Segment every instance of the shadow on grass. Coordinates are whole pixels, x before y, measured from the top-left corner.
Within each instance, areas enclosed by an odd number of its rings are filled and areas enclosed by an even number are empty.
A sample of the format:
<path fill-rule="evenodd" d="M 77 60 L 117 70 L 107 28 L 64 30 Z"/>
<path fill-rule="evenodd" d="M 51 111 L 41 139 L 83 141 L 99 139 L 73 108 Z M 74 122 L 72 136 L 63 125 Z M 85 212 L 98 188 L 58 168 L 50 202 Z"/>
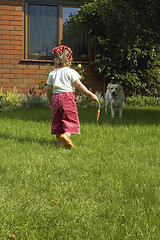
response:
<path fill-rule="evenodd" d="M 0 138 L 4 140 L 8 140 L 13 141 L 20 143 L 38 143 L 40 145 L 49 145 L 51 147 L 56 146 L 56 140 L 53 136 L 53 139 L 48 139 L 48 140 L 42 137 L 38 139 L 37 138 L 29 137 L 14 136 L 6 133 L 1 133 L 0 131 Z"/>
<path fill-rule="evenodd" d="M 51 120 L 51 110 L 48 108 L 26 108 L 22 109 L 16 109 L 11 111 L 5 112 L 0 112 L 0 119 L 11 119 L 16 120 L 29 121 L 46 122 L 50 122 Z"/>
<path fill-rule="evenodd" d="M 160 107 L 134 107 L 124 107 L 122 120 L 119 118 L 117 109 L 115 118 L 111 118 L 110 108 L 108 111 L 108 113 L 106 116 L 104 108 L 101 108 L 101 112 L 99 121 L 99 125 L 109 124 L 110 125 L 158 125 L 160 124 Z M 96 125 L 96 113 L 97 109 L 95 108 L 79 108 L 79 112 L 80 122 L 83 123 L 95 123 Z"/>
<path fill-rule="evenodd" d="M 118 114 L 118 110 L 116 111 L 116 115 L 114 119 L 111 118 L 110 108 L 108 111 L 108 115 L 105 114 L 104 108 L 101 108 L 101 112 L 99 121 L 99 125 L 107 124 L 112 125 L 151 125 L 149 124 L 159 125 L 160 123 L 160 107 L 124 107 L 123 115 L 122 119 L 119 119 Z M 0 112 L 0 119 L 6 119 L 4 120 L 10 119 L 26 121 L 48 122 L 51 122 L 51 112 L 49 108 L 32 108 L 30 109 L 18 109 L 8 112 Z M 81 123 L 84 124 L 96 124 L 96 113 L 98 108 L 94 107 L 78 107 L 79 117 Z"/>

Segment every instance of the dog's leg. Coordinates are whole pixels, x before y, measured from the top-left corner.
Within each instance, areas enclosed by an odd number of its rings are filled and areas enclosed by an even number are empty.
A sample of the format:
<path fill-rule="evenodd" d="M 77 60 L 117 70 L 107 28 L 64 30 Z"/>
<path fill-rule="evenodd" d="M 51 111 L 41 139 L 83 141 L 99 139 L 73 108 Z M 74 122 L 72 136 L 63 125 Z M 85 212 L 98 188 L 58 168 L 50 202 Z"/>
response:
<path fill-rule="evenodd" d="M 121 105 L 119 109 L 119 118 L 122 118 L 123 110 L 123 105 Z"/>
<path fill-rule="evenodd" d="M 108 105 L 105 106 L 105 112 L 107 116 L 108 109 Z"/>
<path fill-rule="evenodd" d="M 108 92 L 107 90 L 105 97 L 105 112 L 107 115 L 108 110 L 109 100 Z"/>
<path fill-rule="evenodd" d="M 114 118 L 115 116 L 115 109 L 112 103 L 111 106 L 111 117 Z"/>

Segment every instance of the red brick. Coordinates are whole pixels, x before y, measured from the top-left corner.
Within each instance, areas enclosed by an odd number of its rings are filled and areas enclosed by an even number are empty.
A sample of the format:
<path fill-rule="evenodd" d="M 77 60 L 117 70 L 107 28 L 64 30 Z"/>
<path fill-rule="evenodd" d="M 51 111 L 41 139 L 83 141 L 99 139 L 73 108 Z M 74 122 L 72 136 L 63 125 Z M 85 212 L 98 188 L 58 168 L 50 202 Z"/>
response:
<path fill-rule="evenodd" d="M 33 74 L 29 74 L 29 78 L 38 79 L 40 79 L 40 76 L 36 74 L 31 75 Z"/>
<path fill-rule="evenodd" d="M 28 76 L 24 74 L 15 74 L 15 78 L 17 78 L 20 79 L 18 78 L 27 79 Z"/>
<path fill-rule="evenodd" d="M 10 69 L 14 68 L 14 64 L 7 63 L 3 63 L 5 64 L 2 64 L 2 68 L 6 68 Z"/>
<path fill-rule="evenodd" d="M 36 94 L 38 90 L 38 88 L 39 87 L 34 84 L 27 84 L 27 87 L 28 89 L 35 88 Z"/>
<path fill-rule="evenodd" d="M 11 39 L 10 44 L 19 45 L 23 44 L 22 43 L 22 41 L 18 41 L 12 40 Z"/>
<path fill-rule="evenodd" d="M 15 6 L 15 10 L 18 11 L 22 11 L 22 6 Z"/>
<path fill-rule="evenodd" d="M 10 82 L 14 82 L 15 84 L 20 83 L 22 83 L 22 79 L 17 79 L 13 78 L 15 79 L 11 79 Z"/>
<path fill-rule="evenodd" d="M 37 69 L 36 74 L 47 74 L 46 71 L 47 70 L 38 70 Z"/>
<path fill-rule="evenodd" d="M 1 18 L 3 20 L 15 20 L 15 17 L 13 16 L 8 16 L 10 15 L 5 16 L 7 15 L 3 16 L 3 14 Z"/>
<path fill-rule="evenodd" d="M 22 16 L 15 16 L 15 20 L 18 21 L 22 21 Z"/>
<path fill-rule="evenodd" d="M 18 74 L 22 74 L 22 69 L 11 69 L 11 73 Z"/>
<path fill-rule="evenodd" d="M 5 88 L 13 88 L 14 86 L 14 84 L 12 83 L 4 83 L 3 86 Z"/>
<path fill-rule="evenodd" d="M 22 93 L 28 93 L 29 89 L 25 88 L 23 88 L 20 93 L 24 92 Z"/>
<path fill-rule="evenodd" d="M 16 64 L 19 64 L 19 61 L 14 59 L 10 59 L 10 63 L 16 65 L 16 69 L 18 65 Z"/>
<path fill-rule="evenodd" d="M 13 16 L 22 16 L 22 11 L 10 11 L 10 15 Z"/>
<path fill-rule="evenodd" d="M 22 58 L 22 52 L 21 55 L 14 55 L 14 59 L 16 59 L 20 61 Z"/>
<path fill-rule="evenodd" d="M 13 35 L 22 35 L 22 32 L 20 31 L 10 31 L 10 34 Z"/>
<path fill-rule="evenodd" d="M 35 70 L 31 70 L 27 69 L 28 70 L 24 70 L 22 71 L 26 74 L 35 74 Z"/>
<path fill-rule="evenodd" d="M 6 74 L 10 73 L 10 69 L 0 69 L 0 73 L 2 73 Z"/>
<path fill-rule="evenodd" d="M 16 32 L 17 31 L 22 31 L 22 26 L 14 26 Z"/>
<path fill-rule="evenodd" d="M 1 9 L 6 10 L 14 10 L 14 6 L 4 5 L 3 6 L 2 4 Z"/>
<path fill-rule="evenodd" d="M 18 46 L 20 45 L 16 46 L 18 45 L 15 45 L 15 49 L 18 50 L 22 50 L 22 45 Z"/>
<path fill-rule="evenodd" d="M 35 70 L 39 69 L 39 65 L 28 65 L 27 68 L 30 69 L 35 69 Z"/>
<path fill-rule="evenodd" d="M 10 50 L 0 50 L 0 54 L 10 54 Z"/>
<path fill-rule="evenodd" d="M 4 54 L 3 56 L 2 54 L 2 59 L 14 59 L 14 55 L 12 55 Z"/>
<path fill-rule="evenodd" d="M 8 35 L 4 35 L 6 34 L 2 35 L 1 39 L 12 40 L 14 39 L 14 36 Z"/>
<path fill-rule="evenodd" d="M 15 25 L 13 26 L 17 25 L 21 25 L 20 26 L 22 25 L 22 21 L 10 21 L 10 25 Z"/>
<path fill-rule="evenodd" d="M 18 64 L 17 66 L 16 64 L 16 68 L 19 69 L 27 69 L 27 65 L 22 64 Z"/>
<path fill-rule="evenodd" d="M 7 83 L 5 82 L 9 83 L 10 81 L 10 79 L 3 79 L 1 76 L 1 80 L 0 83 Z"/>
<path fill-rule="evenodd" d="M 10 30 L 14 31 L 14 26 L 6 25 L 2 25 L 2 30 Z"/>
<path fill-rule="evenodd" d="M 9 15 L 9 11 L 5 10 L 0 10 L 0 15 Z"/>
<path fill-rule="evenodd" d="M 40 80 L 47 80 L 47 73 L 43 75 L 41 74 L 39 77 Z"/>
<path fill-rule="evenodd" d="M 2 74 L 2 78 L 14 78 L 14 74 Z"/>
<path fill-rule="evenodd" d="M 1 36 L 5 35 L 9 35 L 10 33 L 10 31 L 6 30 L 0 30 L 0 35 L 3 35 Z"/>
<path fill-rule="evenodd" d="M 11 43 L 10 42 L 9 40 L 0 40 L 0 45 L 7 44 L 7 45 Z"/>
<path fill-rule="evenodd" d="M 22 51 L 18 50 L 11 50 L 11 52 L 9 53 L 17 55 L 22 53 Z"/>
<path fill-rule="evenodd" d="M 5 68 L 12 69 L 16 66 L 13 64 L 2 64 L 2 68 Z"/>
<path fill-rule="evenodd" d="M 44 65 L 40 65 L 40 69 L 44 70 L 48 70 L 47 69 L 48 66 Z"/>
<path fill-rule="evenodd" d="M 7 20 L 0 20 L 0 24 L 3 25 L 9 25 L 11 23 Z"/>
<path fill-rule="evenodd" d="M 16 86 L 18 88 L 27 88 L 27 84 L 25 83 L 17 83 Z"/>
<path fill-rule="evenodd" d="M 9 60 L 5 59 L 0 59 L 0 63 L 5 64 L 9 63 Z"/>
<path fill-rule="evenodd" d="M 15 36 L 15 40 L 22 40 L 22 35 L 20 36 Z"/>
<path fill-rule="evenodd" d="M 24 81 L 28 83 L 26 84 L 30 83 L 34 84 L 33 83 L 35 84 L 35 79 L 23 79 L 27 81 Z"/>
<path fill-rule="evenodd" d="M 13 50 L 14 49 L 14 45 L 6 44 L 8 45 L 2 45 L 2 49 L 6 49 L 11 50 L 12 49 Z"/>

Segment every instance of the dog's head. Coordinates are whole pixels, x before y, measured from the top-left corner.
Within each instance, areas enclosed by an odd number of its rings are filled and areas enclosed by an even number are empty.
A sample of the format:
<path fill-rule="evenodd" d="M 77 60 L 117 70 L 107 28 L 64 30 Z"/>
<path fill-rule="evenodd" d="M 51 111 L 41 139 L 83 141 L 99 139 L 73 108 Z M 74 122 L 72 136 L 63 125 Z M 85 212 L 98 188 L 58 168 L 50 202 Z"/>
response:
<path fill-rule="evenodd" d="M 107 87 L 107 88 L 109 91 L 112 97 L 112 98 L 116 98 L 121 90 L 123 90 L 123 87 L 121 85 L 117 84 L 115 84 L 109 83 Z"/>

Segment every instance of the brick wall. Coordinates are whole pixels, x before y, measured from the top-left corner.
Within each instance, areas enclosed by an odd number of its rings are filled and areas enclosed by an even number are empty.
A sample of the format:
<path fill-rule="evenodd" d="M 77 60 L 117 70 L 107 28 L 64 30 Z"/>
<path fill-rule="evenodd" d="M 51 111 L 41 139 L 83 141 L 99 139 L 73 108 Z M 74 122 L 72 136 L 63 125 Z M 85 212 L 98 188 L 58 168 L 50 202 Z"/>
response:
<path fill-rule="evenodd" d="M 48 61 L 26 61 L 22 60 L 23 58 L 23 11 L 22 0 L 0 0 L 0 86 L 5 90 L 14 86 L 16 86 L 18 93 L 24 93 L 28 92 L 31 87 L 37 89 L 39 85 L 37 84 L 42 80 L 46 80 L 47 76 Z M 85 65 L 86 70 L 85 75 L 85 85 L 90 88 L 94 91 L 103 91 L 103 82 L 101 78 L 95 75 L 93 67 Z"/>

